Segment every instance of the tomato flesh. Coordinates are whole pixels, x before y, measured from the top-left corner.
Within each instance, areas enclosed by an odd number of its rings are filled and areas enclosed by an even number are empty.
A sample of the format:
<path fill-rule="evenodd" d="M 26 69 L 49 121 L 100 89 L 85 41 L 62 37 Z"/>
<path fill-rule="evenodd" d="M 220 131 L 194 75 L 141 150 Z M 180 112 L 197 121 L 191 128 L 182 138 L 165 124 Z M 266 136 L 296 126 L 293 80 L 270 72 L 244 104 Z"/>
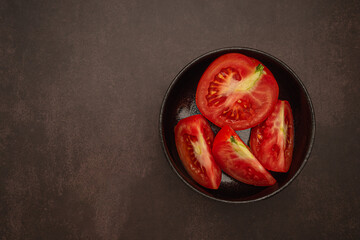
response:
<path fill-rule="evenodd" d="M 272 112 L 277 100 L 279 91 L 277 83 L 270 70 L 257 60 L 238 53 L 229 53 L 218 58 L 206 69 L 199 82 L 196 94 L 196 103 L 200 111 L 205 117 L 216 125 L 220 127 L 227 125 L 231 126 L 235 130 L 240 130 L 252 127 L 263 121 Z"/>
<path fill-rule="evenodd" d="M 188 174 L 199 184 L 207 188 L 214 189 L 218 189 L 221 181 L 221 170 L 214 160 L 211 150 L 214 138 L 214 135 L 206 119 L 201 115 L 194 115 L 181 120 L 178 123 L 175 127 L 175 140 L 178 153 L 181 160 Z"/>
<path fill-rule="evenodd" d="M 291 163 L 294 144 L 294 129 L 292 112 L 290 105 L 287 101 L 279 100 L 275 106 L 274 110 L 266 120 L 251 130 L 250 142 L 250 146 L 254 154 L 265 168 L 272 171 L 281 172 L 286 172 L 289 170 Z"/>
<path fill-rule="evenodd" d="M 214 156 L 215 160 L 223 171 L 232 177 L 244 183 L 257 186 L 268 186 L 273 185 L 277 182 L 271 175 L 259 162 L 246 145 L 235 132 L 230 126 L 224 126 L 218 133 L 215 138 L 212 151 Z"/>

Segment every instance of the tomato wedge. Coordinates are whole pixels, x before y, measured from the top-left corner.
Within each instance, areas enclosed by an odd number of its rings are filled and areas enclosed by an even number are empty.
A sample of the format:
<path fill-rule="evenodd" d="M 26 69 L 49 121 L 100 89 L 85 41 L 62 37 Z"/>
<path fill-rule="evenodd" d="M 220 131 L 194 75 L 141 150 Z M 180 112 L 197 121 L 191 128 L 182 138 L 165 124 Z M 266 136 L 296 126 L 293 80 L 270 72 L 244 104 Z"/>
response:
<path fill-rule="evenodd" d="M 276 81 L 270 70 L 257 60 L 238 53 L 230 53 L 221 56 L 211 63 L 202 76 L 197 86 L 196 99 L 196 104 L 200 111 L 205 117 L 216 125 L 220 127 L 227 125 L 231 126 L 235 130 L 240 130 L 249 128 L 254 126 L 265 120 L 267 116 L 271 113 L 278 99 L 279 89 Z"/>
<path fill-rule="evenodd" d="M 286 101 L 279 100 L 276 105 L 274 110 L 267 119 L 267 120 L 252 129 L 250 139 L 250 146 L 254 154 L 265 168 L 272 171 L 281 172 L 286 172 L 289 170 L 291 163 L 294 144 L 294 131 L 293 118 L 290 104 Z"/>
<path fill-rule="evenodd" d="M 240 138 L 230 126 L 224 126 L 218 133 L 215 138 L 212 151 L 214 156 L 215 160 L 223 171 L 234 178 L 244 183 L 257 186 L 268 186 L 273 185 L 277 182 L 271 175 L 259 162 L 256 158 L 251 152 L 247 146 Z"/>
<path fill-rule="evenodd" d="M 214 138 L 214 134 L 211 129 L 207 120 L 201 115 L 194 115 L 181 120 L 178 123 L 175 127 L 175 140 L 178 153 L 181 160 L 187 172 L 197 183 L 207 188 L 214 189 L 218 189 L 221 181 L 221 170 L 214 160 L 211 151 Z"/>

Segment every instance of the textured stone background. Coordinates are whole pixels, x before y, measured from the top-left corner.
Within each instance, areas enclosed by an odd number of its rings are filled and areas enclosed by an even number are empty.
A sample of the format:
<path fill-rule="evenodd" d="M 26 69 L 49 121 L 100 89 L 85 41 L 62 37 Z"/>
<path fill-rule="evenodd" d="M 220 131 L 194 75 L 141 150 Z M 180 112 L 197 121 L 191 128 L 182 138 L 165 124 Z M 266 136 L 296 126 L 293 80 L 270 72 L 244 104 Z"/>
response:
<path fill-rule="evenodd" d="M 360 1 L 236 1 L 114 1 L 42 1 L 0 0 L 0 239 L 264 239 L 360 239 L 360 181 L 359 115 Z M 265 201 L 242 205 L 225 204 L 208 199 L 192 191 L 171 170 L 161 149 L 158 127 L 160 105 L 167 88 L 174 77 L 188 62 L 207 51 L 228 46 L 246 46 L 260 49 L 282 59 L 300 76 L 312 97 L 317 119 L 316 143 L 308 163 L 297 179 L 284 191 Z"/>

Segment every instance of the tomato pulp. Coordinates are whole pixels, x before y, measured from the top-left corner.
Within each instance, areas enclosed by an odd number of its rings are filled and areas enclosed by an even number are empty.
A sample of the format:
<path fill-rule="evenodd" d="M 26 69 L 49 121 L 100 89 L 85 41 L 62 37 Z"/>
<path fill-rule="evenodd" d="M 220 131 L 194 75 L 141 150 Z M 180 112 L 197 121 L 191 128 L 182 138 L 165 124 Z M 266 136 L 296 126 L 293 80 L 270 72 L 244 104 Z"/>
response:
<path fill-rule="evenodd" d="M 211 129 L 207 120 L 201 115 L 194 115 L 181 120 L 178 123 L 175 127 L 175 140 L 178 153 L 181 160 L 188 174 L 199 184 L 207 188 L 214 189 L 218 189 L 221 181 L 221 170 L 214 160 L 211 150 L 214 138 L 214 134 Z"/>
<path fill-rule="evenodd" d="M 291 163 L 294 144 L 294 130 L 293 117 L 290 105 L 287 101 L 278 100 L 274 110 L 266 120 L 251 130 L 250 142 L 250 146 L 254 154 L 265 168 L 272 171 L 281 172 L 286 172 L 289 170 Z"/>
<path fill-rule="evenodd" d="M 224 126 L 218 133 L 215 138 L 212 151 L 214 156 L 215 160 L 223 171 L 234 178 L 244 183 L 257 186 L 268 186 L 273 185 L 277 182 L 271 175 L 259 162 L 246 145 L 235 132 L 230 126 Z"/>
<path fill-rule="evenodd" d="M 254 126 L 265 120 L 266 117 L 270 114 L 274 107 L 278 98 L 279 90 L 276 80 L 270 70 L 257 60 L 238 53 L 230 53 L 221 56 L 211 63 L 202 76 L 198 84 L 196 94 L 196 104 L 200 111 L 205 117 L 216 125 L 220 127 L 227 125 L 231 126 L 235 130 L 240 130 L 249 128 Z"/>

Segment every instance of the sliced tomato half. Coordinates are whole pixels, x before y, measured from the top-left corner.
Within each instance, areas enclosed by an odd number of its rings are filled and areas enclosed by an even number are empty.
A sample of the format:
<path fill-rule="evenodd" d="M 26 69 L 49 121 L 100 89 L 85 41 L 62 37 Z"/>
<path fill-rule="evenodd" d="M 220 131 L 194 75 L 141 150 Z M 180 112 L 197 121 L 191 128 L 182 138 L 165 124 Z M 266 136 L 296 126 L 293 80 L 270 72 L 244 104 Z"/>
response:
<path fill-rule="evenodd" d="M 279 92 L 278 84 L 270 70 L 257 60 L 238 53 L 230 53 L 221 56 L 211 63 L 202 76 L 197 86 L 196 99 L 196 104 L 200 111 L 205 117 L 216 125 L 220 127 L 227 125 L 231 126 L 235 130 L 240 130 L 249 128 L 254 126 L 265 120 L 275 106 Z"/>
<path fill-rule="evenodd" d="M 286 172 L 289 170 L 291 163 L 294 144 L 294 132 L 293 117 L 290 105 L 287 101 L 279 100 L 276 105 L 274 110 L 266 120 L 251 130 L 250 142 L 250 146 L 254 154 L 265 168 L 272 171 L 281 172 Z"/>
<path fill-rule="evenodd" d="M 175 140 L 178 153 L 181 160 L 188 174 L 199 184 L 207 188 L 214 189 L 218 189 L 221 181 L 221 170 L 214 160 L 211 150 L 214 138 L 214 134 L 211 129 L 207 120 L 201 115 L 196 115 L 185 118 L 179 121 L 175 128 Z"/>
<path fill-rule="evenodd" d="M 240 138 L 230 126 L 224 126 L 218 133 L 215 138 L 212 151 L 214 156 L 215 160 L 223 171 L 234 178 L 244 183 L 257 186 L 267 186 L 274 185 L 276 181 L 267 170 L 263 167 L 252 153 L 248 147 Z"/>

